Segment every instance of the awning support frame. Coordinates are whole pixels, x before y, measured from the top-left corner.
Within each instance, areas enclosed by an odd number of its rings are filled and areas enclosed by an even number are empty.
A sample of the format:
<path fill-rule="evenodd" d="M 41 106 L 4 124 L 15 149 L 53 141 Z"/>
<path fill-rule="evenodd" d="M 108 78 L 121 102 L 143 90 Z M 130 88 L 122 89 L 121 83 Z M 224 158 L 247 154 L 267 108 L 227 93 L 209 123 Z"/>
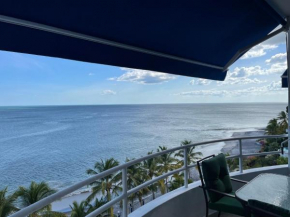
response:
<path fill-rule="evenodd" d="M 59 28 L 38 23 L 28 21 L 8 16 L 0 15 L 0 22 L 16 25 L 38 30 L 66 36 L 69 37 L 75 38 L 92 42 L 120 48 L 138 52 L 147 54 L 161 57 L 175 60 L 179 61 L 211 68 L 219 69 L 225 72 L 240 56 L 241 54 L 245 53 L 255 46 L 273 37 L 282 32 L 287 32 L 289 28 L 290 23 L 288 19 L 287 24 L 263 38 L 239 50 L 230 60 L 224 67 L 216 65 L 198 61 L 180 57 L 147 49 L 142 48 L 121 43 L 88 35 Z"/>
<path fill-rule="evenodd" d="M 11 17 L 0 15 L 0 22 L 11 24 L 38 30 L 52 33 L 66 36 L 79 39 L 102 44 L 129 50 L 147 54 L 161 57 L 171 59 L 178 61 L 185 62 L 192 64 L 199 65 L 207 67 L 212 68 L 223 70 L 224 67 L 212 64 L 202 62 L 185 58 L 180 57 L 172 55 L 151 50 L 133 46 L 121 43 L 100 38 L 83 34 L 81 33 L 71 31 L 50 26 L 38 23 L 28 21 Z"/>
<path fill-rule="evenodd" d="M 290 64 L 290 31 L 289 25 L 290 21 L 290 17 L 287 17 L 287 23 L 288 23 L 286 31 L 286 40 L 287 58 L 287 63 L 288 75 L 287 73 L 288 81 L 288 140 L 290 139 L 290 135 L 289 137 L 290 131 L 290 117 L 289 113 L 290 105 L 290 90 L 289 86 L 290 82 L 290 78 L 289 74 Z M 290 142 L 288 142 L 288 173 L 290 174 Z"/>
<path fill-rule="evenodd" d="M 239 58 L 241 54 L 245 53 L 255 46 L 271 38 L 284 31 L 285 33 L 289 27 L 289 22 L 287 22 L 287 24 L 279 29 L 271 33 L 265 37 L 239 50 L 224 67 L 223 70 L 224 71 L 228 70 L 229 67 Z"/>

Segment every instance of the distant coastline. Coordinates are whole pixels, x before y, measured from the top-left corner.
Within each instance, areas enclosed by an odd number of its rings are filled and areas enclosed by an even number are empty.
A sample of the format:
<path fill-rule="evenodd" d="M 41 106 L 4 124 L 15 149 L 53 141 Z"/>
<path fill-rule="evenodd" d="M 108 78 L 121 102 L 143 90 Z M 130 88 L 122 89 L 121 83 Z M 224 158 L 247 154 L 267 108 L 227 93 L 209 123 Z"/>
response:
<path fill-rule="evenodd" d="M 243 140 L 243 150 L 242 150 L 244 154 L 253 153 L 258 152 L 259 151 L 261 147 L 256 144 L 256 139 L 249 139 L 247 140 Z M 235 155 L 239 154 L 239 142 L 237 141 L 228 141 L 224 143 L 226 144 L 225 145 L 222 149 L 221 152 L 225 153 L 229 153 L 231 155 Z M 254 131 L 236 132 L 234 132 L 231 137 L 244 137 L 261 136 L 265 135 L 265 130 L 258 130 L 258 129 Z"/>

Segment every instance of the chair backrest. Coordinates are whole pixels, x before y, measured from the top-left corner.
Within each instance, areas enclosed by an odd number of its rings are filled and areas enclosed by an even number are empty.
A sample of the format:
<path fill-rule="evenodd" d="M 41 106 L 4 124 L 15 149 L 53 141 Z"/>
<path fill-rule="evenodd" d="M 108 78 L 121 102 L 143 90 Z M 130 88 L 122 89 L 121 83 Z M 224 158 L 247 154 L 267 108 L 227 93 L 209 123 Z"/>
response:
<path fill-rule="evenodd" d="M 277 206 L 259 201 L 255 200 L 249 200 L 248 202 L 248 206 L 253 217 L 290 217 L 290 211 Z"/>
<path fill-rule="evenodd" d="M 226 193 L 231 193 L 232 191 L 232 186 L 230 178 L 226 161 L 224 154 L 220 154 L 218 155 L 213 157 L 209 159 L 204 160 L 200 160 L 201 164 L 201 172 L 199 168 L 200 173 L 202 172 L 201 176 L 201 180 L 204 184 L 206 188 L 215 190 Z M 213 192 L 207 191 L 210 201 L 211 202 L 215 202 L 221 198 L 223 196 Z"/>

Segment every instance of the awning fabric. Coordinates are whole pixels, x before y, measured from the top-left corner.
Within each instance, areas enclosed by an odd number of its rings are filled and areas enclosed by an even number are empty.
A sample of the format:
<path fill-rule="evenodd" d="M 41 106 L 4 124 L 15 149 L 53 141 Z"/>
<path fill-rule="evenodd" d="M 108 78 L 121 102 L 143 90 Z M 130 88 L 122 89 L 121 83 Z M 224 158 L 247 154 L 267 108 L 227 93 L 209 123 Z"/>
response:
<path fill-rule="evenodd" d="M 164 0 L 149 0 L 145 1 L 131 0 L 96 0 L 70 1 L 52 0 L 48 1 L 30 0 L 21 1 L 17 0 L 2 0 L 0 10 L 0 15 L 11 17 L 54 27 L 133 46 L 183 58 L 224 67 L 231 58 L 237 51 L 263 37 L 284 21 L 264 0 L 180 0 L 176 1 Z M 0 22 L 0 50 L 10 51 L 55 57 L 95 63 L 163 72 L 181 75 L 218 80 L 224 80 L 227 73 L 220 69 L 212 68 L 177 60 L 106 45 L 16 25 Z"/>
<path fill-rule="evenodd" d="M 282 83 L 282 88 L 288 88 L 288 77 L 287 79 L 288 74 L 288 70 L 285 70 L 285 71 L 281 77 Z"/>

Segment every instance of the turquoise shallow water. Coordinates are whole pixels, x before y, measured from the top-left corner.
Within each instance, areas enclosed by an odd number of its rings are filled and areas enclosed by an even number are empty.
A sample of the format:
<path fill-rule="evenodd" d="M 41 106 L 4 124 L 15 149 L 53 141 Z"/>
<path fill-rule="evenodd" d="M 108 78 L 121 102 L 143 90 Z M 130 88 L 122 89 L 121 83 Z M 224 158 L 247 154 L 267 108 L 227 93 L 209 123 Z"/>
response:
<path fill-rule="evenodd" d="M 227 136 L 229 131 L 238 131 L 256 128 L 264 128 L 269 120 L 277 115 L 281 110 L 285 110 L 286 104 L 281 103 L 270 104 L 266 103 L 260 104 L 183 104 L 161 105 L 122 105 L 100 106 L 58 106 L 36 107 L 0 107 L 0 188 L 8 185 L 11 191 L 20 185 L 28 185 L 32 180 L 39 181 L 46 180 L 54 187 L 60 189 L 86 178 L 86 169 L 92 167 L 96 161 L 115 156 L 122 164 L 126 157 L 135 158 L 146 155 L 147 151 L 156 150 L 159 145 L 174 147 L 178 146 L 182 140 L 187 139 L 197 142 L 223 138 Z"/>

